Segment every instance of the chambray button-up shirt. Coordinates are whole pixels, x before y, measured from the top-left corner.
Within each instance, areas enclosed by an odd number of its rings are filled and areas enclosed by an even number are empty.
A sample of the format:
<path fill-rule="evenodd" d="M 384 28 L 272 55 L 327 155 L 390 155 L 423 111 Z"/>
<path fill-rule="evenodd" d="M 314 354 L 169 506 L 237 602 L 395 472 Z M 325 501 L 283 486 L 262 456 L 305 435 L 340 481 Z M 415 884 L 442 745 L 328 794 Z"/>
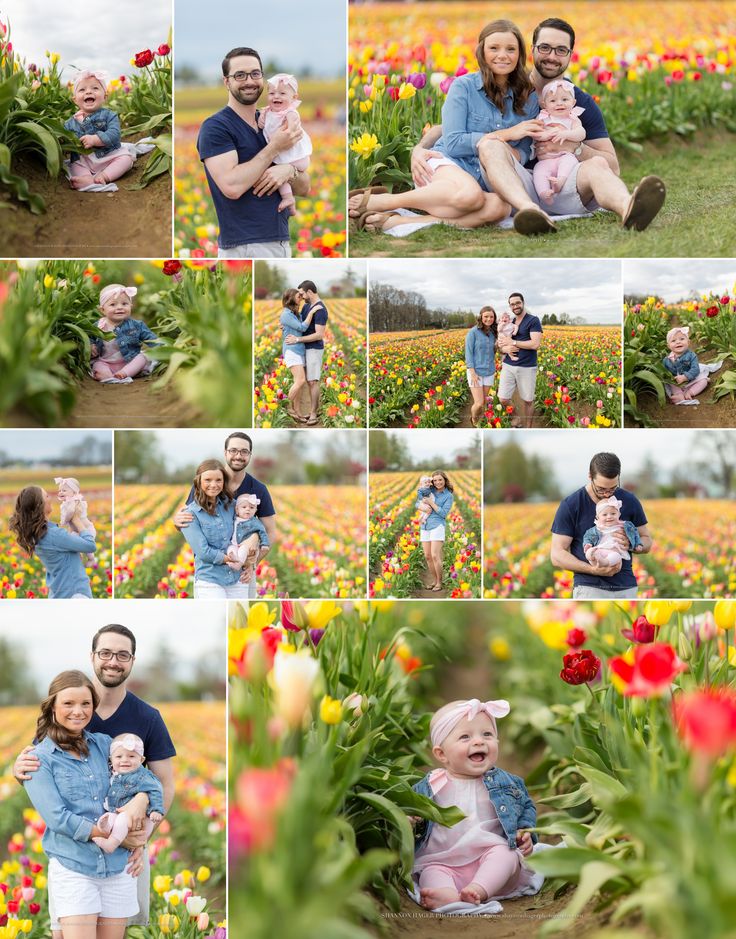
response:
<path fill-rule="evenodd" d="M 234 521 L 234 502 L 225 507 L 222 498 L 218 498 L 214 515 L 210 515 L 195 501 L 189 503 L 185 508 L 194 516 L 193 521 L 180 531 L 190 545 L 194 554 L 195 566 L 195 581 L 217 584 L 224 587 L 234 584 L 239 580 L 240 572 L 232 569 L 224 564 L 224 558 L 232 537 Z"/>
<path fill-rule="evenodd" d="M 24 785 L 32 803 L 47 825 L 42 841 L 44 851 L 49 858 L 55 858 L 66 868 L 88 876 L 105 877 L 120 873 L 125 869 L 128 858 L 128 850 L 120 847 L 108 855 L 90 840 L 93 825 L 103 812 L 103 800 L 108 789 L 109 775 L 108 762 L 111 737 L 105 734 L 84 731 L 84 735 L 89 747 L 89 756 L 82 758 L 76 758 L 59 747 L 48 737 L 35 746 L 34 751 L 40 761 L 40 767 Z"/>
<path fill-rule="evenodd" d="M 480 377 L 488 377 L 495 374 L 495 335 L 491 332 L 487 333 L 477 325 L 466 333 L 465 348 L 465 364 L 467 369 L 473 369 Z"/>
<path fill-rule="evenodd" d="M 36 545 L 35 552 L 46 569 L 46 581 L 50 599 L 71 598 L 77 593 L 92 598 L 92 593 L 90 583 L 81 554 L 95 551 L 96 547 L 95 535 L 90 532 L 74 533 L 48 520 L 46 532 Z"/>
<path fill-rule="evenodd" d="M 447 489 L 437 490 L 432 487 L 420 487 L 417 491 L 418 498 L 424 498 L 432 496 L 438 508 L 433 510 L 421 526 L 422 529 L 431 530 L 445 524 L 446 518 L 454 502 L 454 495 Z"/>
<path fill-rule="evenodd" d="M 480 140 L 487 133 L 512 127 L 521 122 L 536 117 L 540 111 L 536 92 L 532 92 L 524 106 L 522 115 L 513 111 L 514 99 L 513 91 L 509 87 L 504 96 L 503 110 L 499 110 L 485 93 L 481 72 L 466 74 L 455 79 L 450 88 L 442 110 L 442 136 L 433 148 L 445 155 L 481 183 L 482 177 L 477 148 Z M 530 137 L 525 137 L 520 140 L 508 142 L 520 154 L 522 166 L 526 164 L 530 157 L 532 141 Z"/>

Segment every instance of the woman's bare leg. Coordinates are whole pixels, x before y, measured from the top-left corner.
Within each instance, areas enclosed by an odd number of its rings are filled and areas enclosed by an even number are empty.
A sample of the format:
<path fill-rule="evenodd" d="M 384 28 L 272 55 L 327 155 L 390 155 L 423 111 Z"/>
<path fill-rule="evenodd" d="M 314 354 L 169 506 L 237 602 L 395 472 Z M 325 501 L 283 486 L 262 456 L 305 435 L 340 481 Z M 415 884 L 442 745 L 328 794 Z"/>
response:
<path fill-rule="evenodd" d="M 432 589 L 437 582 L 435 574 L 433 561 L 431 551 L 431 542 L 423 542 L 421 543 L 425 559 L 428 573 L 431 580 L 426 589 Z"/>
<path fill-rule="evenodd" d="M 99 917 L 97 924 L 97 928 L 96 939 L 124 939 L 127 925 L 127 919 L 111 918 L 107 918 Z"/>
<path fill-rule="evenodd" d="M 473 400 L 471 408 L 471 423 L 475 426 L 480 418 L 484 407 L 485 399 L 485 387 L 481 385 L 482 386 L 471 386 L 470 389 Z"/>
<path fill-rule="evenodd" d="M 430 543 L 432 551 L 432 559 L 434 566 L 434 571 L 437 585 L 441 585 L 444 577 L 443 562 L 444 541 L 434 541 Z"/>
<path fill-rule="evenodd" d="M 398 225 L 416 222 L 437 223 L 445 223 L 456 227 L 469 229 L 497 223 L 507 217 L 510 211 L 510 206 L 494 193 L 484 193 L 484 199 L 482 208 L 454 218 L 441 217 L 437 215 L 427 214 L 415 219 L 397 215 L 388 219 L 380 226 L 382 231 L 386 231 Z M 369 224 L 373 222 L 374 217 L 368 214 L 365 220 Z"/>
<path fill-rule="evenodd" d="M 432 181 L 426 186 L 400 193 L 371 194 L 362 211 L 390 211 L 400 208 L 423 211 L 442 219 L 457 218 L 483 209 L 484 193 L 477 181 L 468 173 L 458 167 L 452 166 L 441 166 L 436 169 Z M 363 195 L 359 194 L 349 199 L 349 213 L 353 218 L 360 214 Z"/>
<path fill-rule="evenodd" d="M 88 915 L 79 915 L 64 917 L 59 919 L 63 939 L 97 939 L 98 934 L 97 932 L 98 914 L 90 914 Z"/>
<path fill-rule="evenodd" d="M 298 404 L 299 398 L 306 383 L 305 374 L 305 367 L 300 365 L 290 366 L 293 377 L 293 383 L 288 393 L 288 397 L 290 404 L 290 409 L 300 417 L 302 416 L 299 410 Z"/>

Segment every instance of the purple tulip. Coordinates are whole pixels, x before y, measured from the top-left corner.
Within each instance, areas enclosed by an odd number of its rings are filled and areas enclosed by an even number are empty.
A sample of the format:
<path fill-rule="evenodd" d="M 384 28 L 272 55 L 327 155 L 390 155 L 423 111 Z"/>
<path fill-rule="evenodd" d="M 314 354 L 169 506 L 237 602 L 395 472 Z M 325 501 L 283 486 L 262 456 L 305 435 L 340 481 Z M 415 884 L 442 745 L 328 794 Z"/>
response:
<path fill-rule="evenodd" d="M 409 75 L 408 80 L 417 90 L 421 90 L 425 87 L 427 80 L 426 73 L 422 72 L 416 72 Z"/>
<path fill-rule="evenodd" d="M 443 94 L 447 94 L 452 84 L 455 79 L 455 76 L 448 76 L 440 82 L 440 89 Z"/>
<path fill-rule="evenodd" d="M 309 630 L 310 637 L 315 647 L 318 645 L 326 630 L 322 628 L 313 628 Z"/>

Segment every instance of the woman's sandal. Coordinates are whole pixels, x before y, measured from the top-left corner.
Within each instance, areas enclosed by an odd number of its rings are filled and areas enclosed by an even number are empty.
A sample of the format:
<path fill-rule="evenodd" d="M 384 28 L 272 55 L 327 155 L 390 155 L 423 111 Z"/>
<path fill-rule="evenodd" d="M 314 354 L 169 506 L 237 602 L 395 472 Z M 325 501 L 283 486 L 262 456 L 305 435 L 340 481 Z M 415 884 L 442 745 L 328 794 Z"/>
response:
<path fill-rule="evenodd" d="M 388 192 L 387 188 L 383 186 L 375 186 L 364 188 L 351 190 L 348 195 L 349 199 L 359 195 L 363 196 L 354 215 L 349 215 L 349 232 L 362 231 L 366 215 L 371 214 L 368 209 L 368 202 L 371 196 L 375 194 L 383 194 Z"/>
<path fill-rule="evenodd" d="M 430 589 L 435 592 L 443 591 L 443 587 L 441 583 L 440 584 L 436 584 L 431 588 Z"/>
<path fill-rule="evenodd" d="M 399 212 L 393 210 L 384 212 L 370 211 L 363 214 L 358 221 L 358 229 L 374 233 L 381 233 L 385 231 L 385 225 L 388 220 L 393 217 L 401 217 Z M 370 216 L 374 216 L 374 220 L 368 223 L 366 219 Z"/>
<path fill-rule="evenodd" d="M 308 426 L 314 426 L 318 424 L 320 420 L 316 417 L 308 417 L 310 418 L 306 418 L 304 422 Z"/>
<path fill-rule="evenodd" d="M 299 423 L 306 423 L 307 418 L 299 414 L 292 409 L 287 408 L 286 412 L 288 416 L 289 416 L 295 421 Z"/>

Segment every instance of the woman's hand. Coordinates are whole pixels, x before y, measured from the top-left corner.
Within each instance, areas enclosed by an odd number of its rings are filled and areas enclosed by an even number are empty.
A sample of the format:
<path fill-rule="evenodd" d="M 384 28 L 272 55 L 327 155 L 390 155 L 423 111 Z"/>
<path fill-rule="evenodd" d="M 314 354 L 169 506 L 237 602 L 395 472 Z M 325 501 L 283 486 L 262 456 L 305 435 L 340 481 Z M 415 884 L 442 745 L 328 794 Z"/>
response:
<path fill-rule="evenodd" d="M 533 844 L 530 832 L 525 830 L 518 830 L 516 834 L 516 843 L 518 848 L 523 856 L 527 857 L 531 855 L 533 851 Z"/>
<path fill-rule="evenodd" d="M 149 799 L 147 793 L 137 793 L 127 804 L 116 811 L 120 814 L 124 814 L 128 818 L 129 824 L 129 831 L 134 832 L 143 830 L 146 817 L 146 813 L 149 803 Z"/>
<path fill-rule="evenodd" d="M 481 139 L 480 144 L 485 139 L 499 139 L 506 142 L 514 142 L 522 139 L 525 137 L 531 137 L 535 139 L 540 139 L 548 132 L 543 122 L 537 119 L 530 119 L 521 122 L 510 127 L 488 133 Z"/>
<path fill-rule="evenodd" d="M 474 385 L 478 385 L 478 376 L 474 368 L 470 368 L 472 369 L 468 369 L 468 375 L 470 382 Z"/>

